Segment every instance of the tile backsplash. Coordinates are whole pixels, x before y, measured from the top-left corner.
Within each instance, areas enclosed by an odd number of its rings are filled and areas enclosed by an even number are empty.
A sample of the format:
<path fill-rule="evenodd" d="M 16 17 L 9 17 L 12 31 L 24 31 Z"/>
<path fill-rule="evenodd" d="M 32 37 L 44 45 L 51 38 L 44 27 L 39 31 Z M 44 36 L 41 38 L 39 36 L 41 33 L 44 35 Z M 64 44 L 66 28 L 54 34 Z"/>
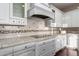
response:
<path fill-rule="evenodd" d="M 49 28 L 47 27 L 45 27 L 45 21 L 43 19 L 39 18 L 31 17 L 32 18 L 27 18 L 27 26 L 0 26 L 0 30 L 49 30 Z"/>
<path fill-rule="evenodd" d="M 4 35 L 9 37 L 13 35 L 14 33 L 14 36 L 19 36 L 17 35 L 21 36 L 25 36 L 38 35 L 50 35 L 51 34 L 50 29 L 50 28 L 45 26 L 45 19 L 44 19 L 33 17 L 29 18 L 27 18 L 27 26 L 0 26 L 0 35 L 3 36 L 1 35 L 6 34 Z"/>
<path fill-rule="evenodd" d="M 32 30 L 49 30 L 49 28 L 47 27 L 45 27 L 45 20 L 44 19 L 32 17 L 33 18 L 28 18 L 27 23 L 28 21 L 27 25 L 27 29 Z"/>

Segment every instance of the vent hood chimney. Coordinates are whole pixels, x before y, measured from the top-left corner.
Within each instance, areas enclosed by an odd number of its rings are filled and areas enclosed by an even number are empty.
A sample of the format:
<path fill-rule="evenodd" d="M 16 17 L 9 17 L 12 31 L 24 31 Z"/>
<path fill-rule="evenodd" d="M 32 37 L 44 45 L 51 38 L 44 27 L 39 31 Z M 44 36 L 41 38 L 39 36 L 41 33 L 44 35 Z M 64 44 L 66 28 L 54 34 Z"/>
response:
<path fill-rule="evenodd" d="M 47 5 L 44 3 L 30 3 L 30 8 L 27 13 L 28 17 L 38 17 L 43 19 L 50 18 L 54 19 L 54 15 L 53 11 L 49 8 L 49 5 Z"/>

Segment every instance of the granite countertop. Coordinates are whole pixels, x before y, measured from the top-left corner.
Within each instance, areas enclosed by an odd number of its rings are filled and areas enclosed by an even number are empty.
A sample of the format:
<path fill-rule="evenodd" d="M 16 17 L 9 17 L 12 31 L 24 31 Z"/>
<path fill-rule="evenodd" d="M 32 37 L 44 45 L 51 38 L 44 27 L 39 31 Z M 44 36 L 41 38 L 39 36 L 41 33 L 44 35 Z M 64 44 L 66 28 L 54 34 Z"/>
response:
<path fill-rule="evenodd" d="M 57 36 L 48 36 L 44 37 L 36 38 L 29 36 L 30 37 L 24 36 L 26 37 L 13 38 L 9 38 L 0 40 L 0 48 L 5 48 L 13 46 L 16 46 L 21 44 L 34 42 L 38 42 L 49 39 L 50 38 L 55 38 Z"/>

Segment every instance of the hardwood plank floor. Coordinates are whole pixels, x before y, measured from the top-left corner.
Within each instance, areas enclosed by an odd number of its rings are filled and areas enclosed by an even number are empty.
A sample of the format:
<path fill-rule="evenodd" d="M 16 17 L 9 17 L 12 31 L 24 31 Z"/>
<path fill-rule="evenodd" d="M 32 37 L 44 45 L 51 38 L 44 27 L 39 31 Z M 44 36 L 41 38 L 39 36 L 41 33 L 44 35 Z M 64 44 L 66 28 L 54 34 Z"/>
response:
<path fill-rule="evenodd" d="M 65 48 L 57 52 L 55 56 L 78 56 L 78 51 L 75 49 Z"/>

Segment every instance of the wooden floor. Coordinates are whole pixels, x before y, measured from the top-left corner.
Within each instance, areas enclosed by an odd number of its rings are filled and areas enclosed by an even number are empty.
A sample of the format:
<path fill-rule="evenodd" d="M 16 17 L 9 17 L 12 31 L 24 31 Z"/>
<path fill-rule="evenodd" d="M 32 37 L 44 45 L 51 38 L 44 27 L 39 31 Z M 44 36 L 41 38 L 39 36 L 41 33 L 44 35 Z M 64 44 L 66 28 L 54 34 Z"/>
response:
<path fill-rule="evenodd" d="M 78 56 L 78 51 L 74 49 L 66 48 L 63 49 L 57 52 L 55 56 Z"/>

